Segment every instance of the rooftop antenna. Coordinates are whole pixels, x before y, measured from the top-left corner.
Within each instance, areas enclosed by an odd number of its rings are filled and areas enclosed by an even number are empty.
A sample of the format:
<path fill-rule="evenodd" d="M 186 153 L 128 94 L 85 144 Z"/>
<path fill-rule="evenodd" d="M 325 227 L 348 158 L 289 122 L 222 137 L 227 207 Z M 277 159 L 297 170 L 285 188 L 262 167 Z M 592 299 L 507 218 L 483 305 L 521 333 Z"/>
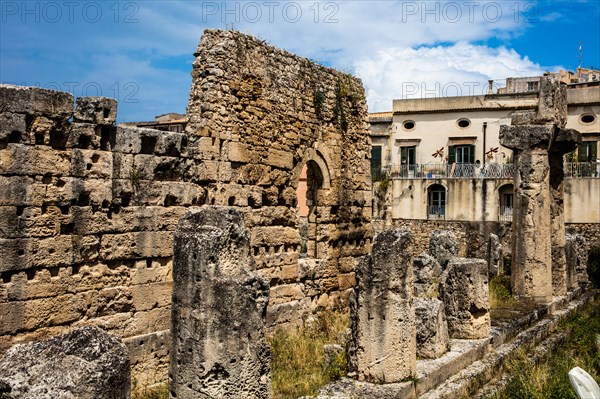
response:
<path fill-rule="evenodd" d="M 581 69 L 583 56 L 582 51 L 582 43 L 581 41 L 577 43 L 579 44 L 578 48 L 578 59 L 579 61 L 578 66 L 578 70 L 580 67 Z"/>

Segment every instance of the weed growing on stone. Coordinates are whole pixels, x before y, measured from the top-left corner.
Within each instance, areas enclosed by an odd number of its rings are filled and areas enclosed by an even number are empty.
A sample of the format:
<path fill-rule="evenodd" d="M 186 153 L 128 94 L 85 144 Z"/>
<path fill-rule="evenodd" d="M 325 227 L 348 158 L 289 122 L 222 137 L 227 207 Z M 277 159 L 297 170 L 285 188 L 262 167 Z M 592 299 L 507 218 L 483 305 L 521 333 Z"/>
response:
<path fill-rule="evenodd" d="M 330 311 L 323 311 L 313 320 L 295 331 L 278 330 L 269 340 L 272 352 L 271 356 L 272 382 L 274 399 L 293 399 L 305 395 L 312 395 L 322 386 L 347 374 L 347 363 L 345 351 L 339 353 L 329 362 L 325 365 L 324 344 L 336 344 L 346 347 L 346 331 L 349 326 L 349 315 Z"/>
<path fill-rule="evenodd" d="M 594 302 L 577 312 L 560 323 L 559 331 L 567 333 L 565 341 L 552 352 L 549 357 L 539 362 L 532 362 L 523 350 L 513 358 L 506 362 L 505 367 L 511 378 L 503 390 L 495 395 L 493 399 L 509 399 L 516 398 L 539 399 L 578 399 L 569 381 L 568 374 L 569 370 L 576 366 L 583 368 L 594 378 L 598 381 L 600 376 L 600 350 L 598 342 L 598 335 L 600 331 L 600 303 L 597 298 Z"/>
<path fill-rule="evenodd" d="M 493 277 L 490 281 L 490 304 L 492 309 L 502 308 L 509 307 L 513 307 L 519 303 L 513 298 L 511 291 L 510 282 L 510 276 L 499 275 Z"/>
<path fill-rule="evenodd" d="M 132 392 L 131 399 L 168 399 L 168 386 L 166 383 L 152 388 L 145 388 L 141 389 L 137 388 L 135 382 L 132 388 Z"/>

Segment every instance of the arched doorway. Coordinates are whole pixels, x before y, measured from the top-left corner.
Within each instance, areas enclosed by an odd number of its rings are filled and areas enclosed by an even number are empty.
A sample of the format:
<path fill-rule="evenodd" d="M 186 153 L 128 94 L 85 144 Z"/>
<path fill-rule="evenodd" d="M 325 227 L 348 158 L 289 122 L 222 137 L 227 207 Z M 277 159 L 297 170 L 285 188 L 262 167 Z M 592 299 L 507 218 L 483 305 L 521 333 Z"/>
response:
<path fill-rule="evenodd" d="M 310 160 L 303 166 L 299 179 L 297 191 L 297 206 L 299 218 L 299 226 L 301 241 L 301 257 L 319 258 L 325 254 L 318 254 L 319 199 L 320 192 L 324 185 L 324 178 L 320 167 L 317 162 Z"/>
<path fill-rule="evenodd" d="M 498 199 L 499 207 L 499 211 L 498 213 L 499 217 L 499 221 L 512 221 L 513 210 L 514 190 L 514 184 L 505 184 L 498 189 L 498 193 L 499 197 Z"/>
<path fill-rule="evenodd" d="M 434 184 L 429 186 L 427 190 L 427 219 L 445 219 L 446 203 L 446 188 L 439 184 Z"/>

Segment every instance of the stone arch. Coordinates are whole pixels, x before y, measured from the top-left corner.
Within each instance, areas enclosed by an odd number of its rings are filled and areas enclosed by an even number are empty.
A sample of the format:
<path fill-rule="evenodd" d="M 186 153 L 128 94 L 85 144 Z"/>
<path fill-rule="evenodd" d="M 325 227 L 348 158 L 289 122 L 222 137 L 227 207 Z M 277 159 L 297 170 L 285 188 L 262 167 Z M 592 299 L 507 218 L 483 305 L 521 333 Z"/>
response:
<path fill-rule="evenodd" d="M 318 167 L 322 175 L 322 189 L 331 189 L 331 173 L 329 169 L 330 162 L 327 161 L 327 156 L 321 151 L 314 148 L 308 148 L 305 152 L 301 162 L 297 164 L 294 173 L 294 180 L 299 181 L 303 172 L 303 167 L 310 162 L 314 162 Z"/>
<path fill-rule="evenodd" d="M 312 258 L 323 258 L 327 254 L 319 250 L 319 219 L 324 209 L 322 200 L 323 190 L 330 190 L 331 184 L 330 173 L 323 158 L 317 152 L 311 152 L 307 160 L 300 165 L 300 174 L 298 179 L 297 196 L 299 223 L 299 231 L 301 239 L 301 256 Z"/>

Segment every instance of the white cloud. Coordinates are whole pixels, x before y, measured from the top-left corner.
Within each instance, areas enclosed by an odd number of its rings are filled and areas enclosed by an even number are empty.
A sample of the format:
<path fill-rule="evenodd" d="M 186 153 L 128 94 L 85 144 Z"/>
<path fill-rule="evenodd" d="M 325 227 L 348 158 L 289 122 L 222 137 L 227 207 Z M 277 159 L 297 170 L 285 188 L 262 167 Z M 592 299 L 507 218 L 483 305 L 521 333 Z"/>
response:
<path fill-rule="evenodd" d="M 355 64 L 356 73 L 362 80 L 367 89 L 367 101 L 371 112 L 391 110 L 393 99 L 482 94 L 486 92 L 489 79 L 493 79 L 499 84 L 498 80 L 510 77 L 539 75 L 545 72 L 545 68 L 512 50 L 501 47 L 496 49 L 485 46 L 479 46 L 463 42 L 459 42 L 451 46 L 446 46 L 411 48 L 389 48 L 381 50 L 369 57 L 361 57 Z"/>

